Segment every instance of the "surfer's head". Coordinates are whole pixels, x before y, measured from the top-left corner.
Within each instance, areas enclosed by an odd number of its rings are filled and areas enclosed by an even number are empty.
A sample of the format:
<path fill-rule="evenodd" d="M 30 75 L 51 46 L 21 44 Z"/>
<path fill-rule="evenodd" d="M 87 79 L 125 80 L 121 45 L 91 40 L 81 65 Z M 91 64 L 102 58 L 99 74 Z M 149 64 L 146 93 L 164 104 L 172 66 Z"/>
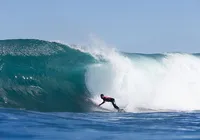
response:
<path fill-rule="evenodd" d="M 104 95 L 104 94 L 99 95 L 101 96 L 102 99 Z"/>

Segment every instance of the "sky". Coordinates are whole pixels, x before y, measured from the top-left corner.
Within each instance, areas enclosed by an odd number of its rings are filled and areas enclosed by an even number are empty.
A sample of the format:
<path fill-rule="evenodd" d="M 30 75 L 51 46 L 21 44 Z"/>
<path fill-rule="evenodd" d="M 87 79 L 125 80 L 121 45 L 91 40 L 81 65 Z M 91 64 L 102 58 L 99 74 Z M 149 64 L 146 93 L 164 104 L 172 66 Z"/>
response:
<path fill-rule="evenodd" d="M 31 38 L 45 40 L 59 40 L 71 44 L 81 44 L 88 41 L 91 34 L 120 50 L 120 51 L 136 53 L 152 53 L 175 52 L 181 52 L 196 53 L 200 52 L 200 0 L 120 0 L 72 0 L 35 0 L 31 1 L 25 0 L 0 0 L 0 40 L 8 39 Z"/>

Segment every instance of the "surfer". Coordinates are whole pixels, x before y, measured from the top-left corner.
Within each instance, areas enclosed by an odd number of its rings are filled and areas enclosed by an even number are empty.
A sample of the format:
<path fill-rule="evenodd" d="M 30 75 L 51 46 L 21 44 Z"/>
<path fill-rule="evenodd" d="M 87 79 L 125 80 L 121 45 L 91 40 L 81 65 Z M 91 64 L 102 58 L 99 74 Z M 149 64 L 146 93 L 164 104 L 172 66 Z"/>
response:
<path fill-rule="evenodd" d="M 103 98 L 103 102 L 100 104 L 98 105 L 100 106 L 106 102 L 111 102 L 114 108 L 118 110 L 119 112 L 119 108 L 115 103 L 115 99 L 107 96 L 104 96 L 104 94 L 101 94 L 100 96 L 102 100 Z"/>

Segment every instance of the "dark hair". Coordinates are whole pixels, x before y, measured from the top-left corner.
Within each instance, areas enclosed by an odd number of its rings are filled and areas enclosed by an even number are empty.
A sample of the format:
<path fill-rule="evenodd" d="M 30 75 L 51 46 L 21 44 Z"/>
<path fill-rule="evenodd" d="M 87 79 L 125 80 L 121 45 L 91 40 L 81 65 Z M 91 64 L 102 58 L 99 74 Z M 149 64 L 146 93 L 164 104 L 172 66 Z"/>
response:
<path fill-rule="evenodd" d="M 99 95 L 102 96 L 104 96 L 104 94 Z"/>

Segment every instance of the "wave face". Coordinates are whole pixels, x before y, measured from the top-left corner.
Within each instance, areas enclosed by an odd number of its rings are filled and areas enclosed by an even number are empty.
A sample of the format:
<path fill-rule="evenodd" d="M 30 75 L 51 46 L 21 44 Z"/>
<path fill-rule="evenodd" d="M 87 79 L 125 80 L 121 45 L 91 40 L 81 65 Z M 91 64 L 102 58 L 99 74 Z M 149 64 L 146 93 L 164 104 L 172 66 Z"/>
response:
<path fill-rule="evenodd" d="M 100 44 L 99 47 L 93 47 L 83 48 L 75 46 L 70 46 L 54 42 L 30 39 L 15 39 L 11 40 L 0 40 L 0 107 L 16 108 L 40 111 L 70 111 L 74 112 L 93 111 L 96 109 L 93 103 L 99 104 L 101 101 L 98 94 L 103 93 L 106 95 L 113 96 L 116 100 L 117 105 L 124 108 L 129 112 L 136 112 L 141 109 L 146 110 L 156 110 L 154 111 L 168 110 L 187 111 L 200 110 L 200 63 L 199 54 L 182 54 L 178 53 L 164 54 L 140 54 L 120 53 L 111 48 L 108 48 Z M 113 109 L 112 105 L 108 103 L 101 106 L 104 108 Z"/>
<path fill-rule="evenodd" d="M 91 64 L 94 60 L 89 54 L 81 52 L 77 50 L 69 48 L 68 46 L 57 43 L 38 40 L 21 39 L 19 40 L 4 40 L 0 41 L 0 68 L 1 72 L 0 79 L 0 105 L 3 107 L 8 107 L 44 111 L 84 111 L 86 108 L 81 105 L 85 102 L 84 98 L 88 95 L 87 89 L 85 86 L 85 79 L 84 74 L 86 70 L 87 65 Z"/>

